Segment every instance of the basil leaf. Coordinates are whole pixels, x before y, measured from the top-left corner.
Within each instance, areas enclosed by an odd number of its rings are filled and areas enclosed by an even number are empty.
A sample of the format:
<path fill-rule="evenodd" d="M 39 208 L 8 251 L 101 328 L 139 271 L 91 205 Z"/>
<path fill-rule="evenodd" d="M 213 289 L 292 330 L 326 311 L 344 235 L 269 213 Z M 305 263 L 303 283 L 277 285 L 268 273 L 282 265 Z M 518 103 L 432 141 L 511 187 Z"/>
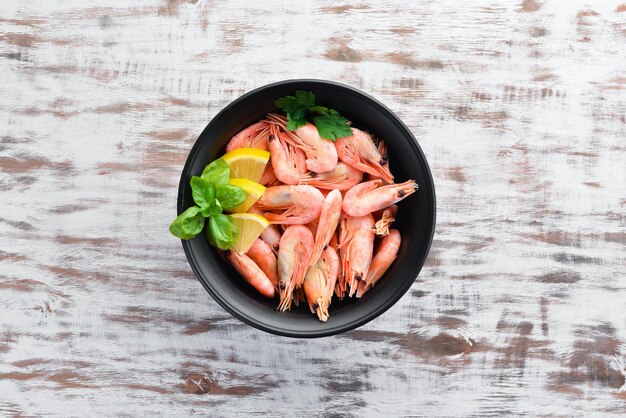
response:
<path fill-rule="evenodd" d="M 245 201 L 247 196 L 244 190 L 240 187 L 233 185 L 229 184 L 225 184 L 217 187 L 216 192 L 216 198 L 219 202 L 222 209 L 227 210 L 237 207 Z"/>
<path fill-rule="evenodd" d="M 211 205 L 214 204 L 215 196 L 215 192 L 213 187 L 209 181 L 200 177 L 193 176 L 190 181 L 192 191 L 192 195 L 195 203 L 199 206 L 202 211 L 204 216 L 208 216 L 207 212 Z"/>
<path fill-rule="evenodd" d="M 214 199 L 212 205 L 208 208 L 206 217 L 215 215 L 220 214 L 222 213 L 223 209 L 220 203 L 217 199 Z"/>
<path fill-rule="evenodd" d="M 172 235 L 184 240 L 188 240 L 193 238 L 200 233 L 204 225 L 204 217 L 201 212 L 200 208 L 196 206 L 192 206 L 179 215 L 169 226 L 169 230 Z"/>
<path fill-rule="evenodd" d="M 210 216 L 207 231 L 207 237 L 210 244 L 222 250 L 226 250 L 232 248 L 237 231 L 237 225 L 228 215 L 221 214 Z"/>
<path fill-rule="evenodd" d="M 201 175 L 201 178 L 207 180 L 212 184 L 214 188 L 220 185 L 228 183 L 230 175 L 230 166 L 222 159 L 217 159 L 205 167 Z"/>

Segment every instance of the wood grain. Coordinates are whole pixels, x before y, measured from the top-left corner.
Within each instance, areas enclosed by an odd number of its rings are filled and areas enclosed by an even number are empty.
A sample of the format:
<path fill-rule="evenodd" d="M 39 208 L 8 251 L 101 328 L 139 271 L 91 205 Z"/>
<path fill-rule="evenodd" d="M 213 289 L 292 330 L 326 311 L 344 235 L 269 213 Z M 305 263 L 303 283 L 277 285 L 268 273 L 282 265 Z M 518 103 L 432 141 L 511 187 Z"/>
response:
<path fill-rule="evenodd" d="M 0 6 L 0 307 L 0 415 L 199 415 L 222 416 L 261 414 L 293 416 L 436 415 L 623 415 L 626 411 L 626 219 L 626 99 L 626 3 L 542 0 L 511 2 L 455 1 L 261 2 L 190 0 L 37 1 L 3 0 Z M 276 80 L 307 77 L 345 82 L 375 96 L 399 114 L 416 135 L 433 168 L 439 201 L 436 237 L 427 265 L 407 295 L 386 314 L 360 329 L 335 337 L 306 342 L 261 333 L 228 316 L 205 292 L 191 272 L 178 242 L 166 230 L 174 215 L 178 177 L 192 143 L 213 115 L 241 93 Z"/>

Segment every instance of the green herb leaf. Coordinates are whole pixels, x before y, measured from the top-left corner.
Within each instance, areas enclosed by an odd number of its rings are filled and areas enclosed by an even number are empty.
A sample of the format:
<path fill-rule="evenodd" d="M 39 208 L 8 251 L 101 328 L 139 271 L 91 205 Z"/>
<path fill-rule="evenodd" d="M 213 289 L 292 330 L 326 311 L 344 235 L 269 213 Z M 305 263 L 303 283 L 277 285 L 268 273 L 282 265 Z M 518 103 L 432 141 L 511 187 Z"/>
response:
<path fill-rule="evenodd" d="M 307 109 L 315 105 L 315 97 L 314 93 L 305 91 L 296 91 L 294 96 L 287 96 L 279 98 L 275 101 L 275 105 L 287 113 L 295 114 L 301 108 Z"/>
<path fill-rule="evenodd" d="M 209 207 L 208 211 L 208 215 L 205 215 L 206 217 L 215 215 L 220 214 L 222 213 L 223 209 L 219 201 L 218 201 L 216 197 L 213 201 L 213 204 Z"/>
<path fill-rule="evenodd" d="M 247 196 L 244 190 L 240 187 L 233 185 L 229 184 L 225 184 L 217 187 L 216 192 L 216 198 L 221 206 L 222 209 L 227 210 L 234 208 L 238 206 L 245 201 Z"/>
<path fill-rule="evenodd" d="M 238 232 L 237 226 L 233 220 L 228 216 L 223 214 L 218 214 L 210 217 L 207 230 L 206 232 L 209 243 L 221 250 L 226 250 L 232 248 L 235 237 Z"/>
<path fill-rule="evenodd" d="M 309 111 L 320 115 L 328 115 L 330 111 L 337 113 L 337 112 L 333 110 L 323 106 L 314 106 L 309 108 Z"/>
<path fill-rule="evenodd" d="M 208 217 L 210 212 L 210 207 L 214 205 L 215 197 L 215 191 L 211 183 L 207 180 L 197 176 L 193 176 L 190 181 L 192 191 L 192 195 L 195 203 L 200 207 L 203 216 Z"/>
<path fill-rule="evenodd" d="M 300 91 L 296 91 L 294 96 L 286 96 L 280 98 L 275 101 L 275 105 L 287 114 L 287 121 L 286 128 L 291 131 L 295 130 L 306 124 L 307 116 L 312 119 L 318 131 L 320 137 L 334 141 L 338 138 L 344 137 L 352 135 L 352 130 L 348 124 L 348 120 L 340 115 L 336 110 L 321 106 L 315 104 L 315 96 L 312 92 Z"/>
<path fill-rule="evenodd" d="M 348 120 L 337 114 L 332 115 L 322 116 L 317 116 L 313 118 L 313 121 L 318 130 L 320 137 L 328 139 L 334 142 L 338 138 L 346 137 L 352 135 L 352 131 L 349 125 L 347 125 Z"/>
<path fill-rule="evenodd" d="M 287 113 L 287 122 L 286 127 L 288 130 L 293 131 L 306 124 L 306 119 L 304 118 L 298 119 L 294 119 L 290 113 Z"/>
<path fill-rule="evenodd" d="M 186 240 L 192 239 L 201 232 L 204 225 L 204 218 L 199 207 L 197 206 L 192 206 L 179 215 L 171 224 L 169 227 L 171 234 L 181 239 Z"/>
<path fill-rule="evenodd" d="M 213 186 L 215 188 L 220 185 L 227 184 L 230 176 L 230 166 L 224 160 L 220 158 L 207 165 L 204 169 L 201 175 L 201 178 L 209 181 Z"/>

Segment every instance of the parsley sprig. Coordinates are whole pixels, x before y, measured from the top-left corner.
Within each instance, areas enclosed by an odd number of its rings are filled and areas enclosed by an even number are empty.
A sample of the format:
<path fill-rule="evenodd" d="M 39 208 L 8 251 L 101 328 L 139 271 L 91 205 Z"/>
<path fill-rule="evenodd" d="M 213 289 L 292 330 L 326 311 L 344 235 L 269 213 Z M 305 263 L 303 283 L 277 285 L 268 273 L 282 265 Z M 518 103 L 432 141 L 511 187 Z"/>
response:
<path fill-rule="evenodd" d="M 228 210 L 236 207 L 246 200 L 246 193 L 242 188 L 228 183 L 230 176 L 230 166 L 223 159 L 218 159 L 207 165 L 200 176 L 193 176 L 190 181 L 193 199 L 196 205 L 187 209 L 182 213 L 170 224 L 169 231 L 175 236 L 184 240 L 192 239 L 201 232 L 205 224 L 204 220 L 208 218 L 208 226 L 206 230 L 206 234 L 210 244 L 222 250 L 232 248 L 238 231 L 235 223 L 230 216 L 222 213 L 223 210 Z"/>
<path fill-rule="evenodd" d="M 336 110 L 321 106 L 315 104 L 315 94 L 309 91 L 296 91 L 294 96 L 286 96 L 278 99 L 273 103 L 287 114 L 287 129 L 291 131 L 305 125 L 308 118 L 316 126 L 320 137 L 334 141 L 339 138 L 353 135 L 349 124 L 349 120 L 339 114 Z"/>

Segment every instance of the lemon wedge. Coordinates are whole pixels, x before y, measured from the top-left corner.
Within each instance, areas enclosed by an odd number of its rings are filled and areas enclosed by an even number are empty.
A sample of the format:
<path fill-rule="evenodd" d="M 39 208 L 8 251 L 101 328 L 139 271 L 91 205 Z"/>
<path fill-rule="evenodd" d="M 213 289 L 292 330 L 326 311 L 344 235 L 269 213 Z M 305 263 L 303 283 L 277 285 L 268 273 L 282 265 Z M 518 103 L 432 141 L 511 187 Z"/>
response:
<path fill-rule="evenodd" d="M 253 243 L 270 224 L 270 222 L 262 216 L 250 213 L 235 213 L 230 216 L 237 226 L 238 230 L 233 247 L 236 250 L 240 253 L 246 253 Z"/>
<path fill-rule="evenodd" d="M 247 197 L 245 201 L 237 207 L 230 209 L 230 212 L 235 213 L 240 213 L 247 212 L 250 207 L 259 200 L 265 191 L 266 188 L 262 185 L 258 183 L 246 179 L 240 178 L 231 178 L 228 183 L 242 188 L 245 192 Z"/>
<path fill-rule="evenodd" d="M 246 179 L 255 182 L 259 181 L 269 160 L 270 154 L 269 152 L 263 150 L 252 148 L 239 148 L 229 152 L 221 158 L 229 164 L 231 171 L 230 178 L 237 178 Z"/>

